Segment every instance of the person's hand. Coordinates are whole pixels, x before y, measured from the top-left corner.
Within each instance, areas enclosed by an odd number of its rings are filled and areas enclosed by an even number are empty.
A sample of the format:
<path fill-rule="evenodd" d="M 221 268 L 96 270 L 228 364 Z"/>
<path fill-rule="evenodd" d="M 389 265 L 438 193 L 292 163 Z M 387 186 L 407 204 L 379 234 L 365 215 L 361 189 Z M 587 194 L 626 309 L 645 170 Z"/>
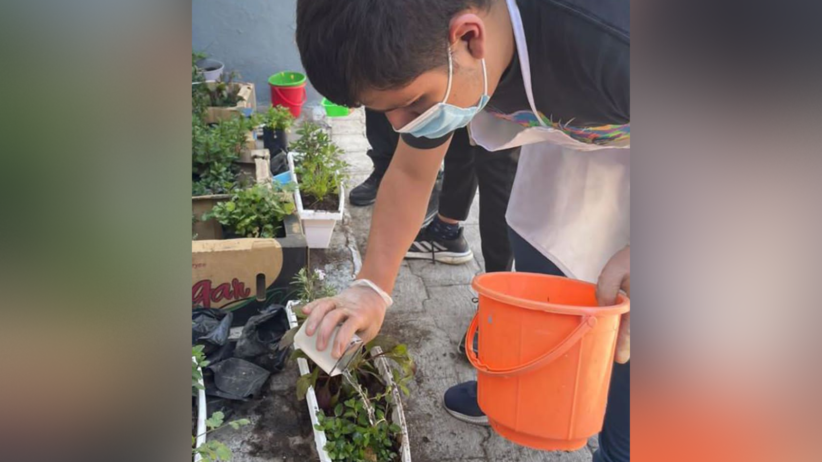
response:
<path fill-rule="evenodd" d="M 382 325 L 387 307 L 386 303 L 380 295 L 371 288 L 362 286 L 353 286 L 345 290 L 336 296 L 317 300 L 303 307 L 303 312 L 309 316 L 306 320 L 306 334 L 311 337 L 317 331 L 317 349 L 322 352 L 328 346 L 331 334 L 337 325 L 343 324 L 334 340 L 332 355 L 335 359 L 340 358 L 356 332 L 366 344 L 376 336 Z"/>
<path fill-rule="evenodd" d="M 619 291 L 623 290 L 630 298 L 630 246 L 627 246 L 614 255 L 605 266 L 598 279 L 596 293 L 597 300 L 600 306 L 611 306 L 615 304 Z M 630 359 L 630 311 L 622 316 L 616 347 L 615 361 L 620 364 L 626 364 Z"/>

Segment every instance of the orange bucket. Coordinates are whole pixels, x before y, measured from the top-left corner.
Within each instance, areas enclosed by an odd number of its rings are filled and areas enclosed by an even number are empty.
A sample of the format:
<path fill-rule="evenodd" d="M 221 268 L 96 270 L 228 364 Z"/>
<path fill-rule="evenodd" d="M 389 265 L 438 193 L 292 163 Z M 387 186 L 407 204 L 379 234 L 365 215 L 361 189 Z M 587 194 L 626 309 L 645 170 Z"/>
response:
<path fill-rule="evenodd" d="M 479 294 L 479 309 L 467 332 L 466 344 L 471 345 L 474 334 L 479 327 L 478 358 L 472 348 L 466 348 L 468 359 L 478 371 L 478 402 L 497 434 L 517 444 L 541 450 L 576 450 L 586 445 L 588 438 L 598 433 L 602 427 L 621 315 L 630 310 L 629 299 L 620 293 L 616 306 L 597 307 L 594 284 L 561 277 L 519 272 L 501 272 L 479 275 L 473 281 L 472 286 Z"/>

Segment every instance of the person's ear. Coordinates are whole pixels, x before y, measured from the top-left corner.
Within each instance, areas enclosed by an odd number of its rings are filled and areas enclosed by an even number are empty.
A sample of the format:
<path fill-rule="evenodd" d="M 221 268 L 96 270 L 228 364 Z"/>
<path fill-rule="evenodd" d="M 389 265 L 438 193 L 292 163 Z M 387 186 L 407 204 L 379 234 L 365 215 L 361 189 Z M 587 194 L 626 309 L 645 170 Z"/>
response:
<path fill-rule="evenodd" d="M 485 48 L 486 32 L 482 19 L 474 13 L 463 13 L 453 17 L 450 24 L 449 35 L 449 43 L 452 44 L 452 50 L 455 52 L 464 48 L 470 53 L 472 57 L 478 60 L 484 58 L 486 50 Z"/>

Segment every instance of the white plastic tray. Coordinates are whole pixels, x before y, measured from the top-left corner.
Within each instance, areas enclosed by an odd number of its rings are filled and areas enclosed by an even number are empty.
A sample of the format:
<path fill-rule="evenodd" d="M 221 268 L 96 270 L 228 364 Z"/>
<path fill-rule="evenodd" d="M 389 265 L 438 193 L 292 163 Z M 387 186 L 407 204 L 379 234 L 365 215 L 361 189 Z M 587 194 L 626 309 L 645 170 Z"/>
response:
<path fill-rule="evenodd" d="M 411 457 L 408 431 L 399 388 L 393 385 L 392 389 L 393 401 L 393 411 L 391 417 L 392 423 L 401 427 L 402 435 L 402 441 L 400 451 L 400 462 L 411 462 Z M 324 448 L 327 442 L 325 431 L 315 429 L 319 422 L 316 415 L 320 410 L 313 387 L 309 387 L 306 398 L 315 438 L 315 443 L 321 462 L 332 462 Z M 388 360 L 382 357 L 376 359 L 378 369 L 386 382 L 394 384 L 393 377 Z M 286 307 L 290 327 L 294 328 L 299 324 L 292 308 L 298 303 L 290 300 Z M 301 376 L 310 374 L 308 362 L 303 358 L 297 358 L 298 365 Z M 372 354 L 379 354 L 383 352 L 379 347 L 375 347 Z"/>

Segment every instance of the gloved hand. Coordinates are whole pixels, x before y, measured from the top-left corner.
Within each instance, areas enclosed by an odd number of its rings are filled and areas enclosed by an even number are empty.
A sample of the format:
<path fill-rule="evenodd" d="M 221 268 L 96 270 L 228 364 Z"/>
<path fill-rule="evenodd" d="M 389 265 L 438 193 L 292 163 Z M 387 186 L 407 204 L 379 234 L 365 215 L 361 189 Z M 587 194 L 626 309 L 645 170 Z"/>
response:
<path fill-rule="evenodd" d="M 614 306 L 619 291 L 623 289 L 630 298 L 630 246 L 627 246 L 614 255 L 605 266 L 598 279 L 596 293 L 597 300 L 600 306 Z M 620 364 L 626 364 L 630 359 L 630 311 L 622 316 L 616 347 L 615 361 Z"/>
<path fill-rule="evenodd" d="M 343 323 L 335 339 L 332 349 L 332 357 L 336 359 L 340 358 L 356 332 L 366 344 L 377 335 L 383 323 L 387 305 L 386 301 L 374 290 L 366 286 L 351 286 L 336 296 L 317 300 L 303 307 L 303 312 L 308 315 L 306 329 L 306 334 L 311 337 L 317 331 L 317 349 L 323 352 L 329 343 L 329 338 L 338 324 Z"/>

